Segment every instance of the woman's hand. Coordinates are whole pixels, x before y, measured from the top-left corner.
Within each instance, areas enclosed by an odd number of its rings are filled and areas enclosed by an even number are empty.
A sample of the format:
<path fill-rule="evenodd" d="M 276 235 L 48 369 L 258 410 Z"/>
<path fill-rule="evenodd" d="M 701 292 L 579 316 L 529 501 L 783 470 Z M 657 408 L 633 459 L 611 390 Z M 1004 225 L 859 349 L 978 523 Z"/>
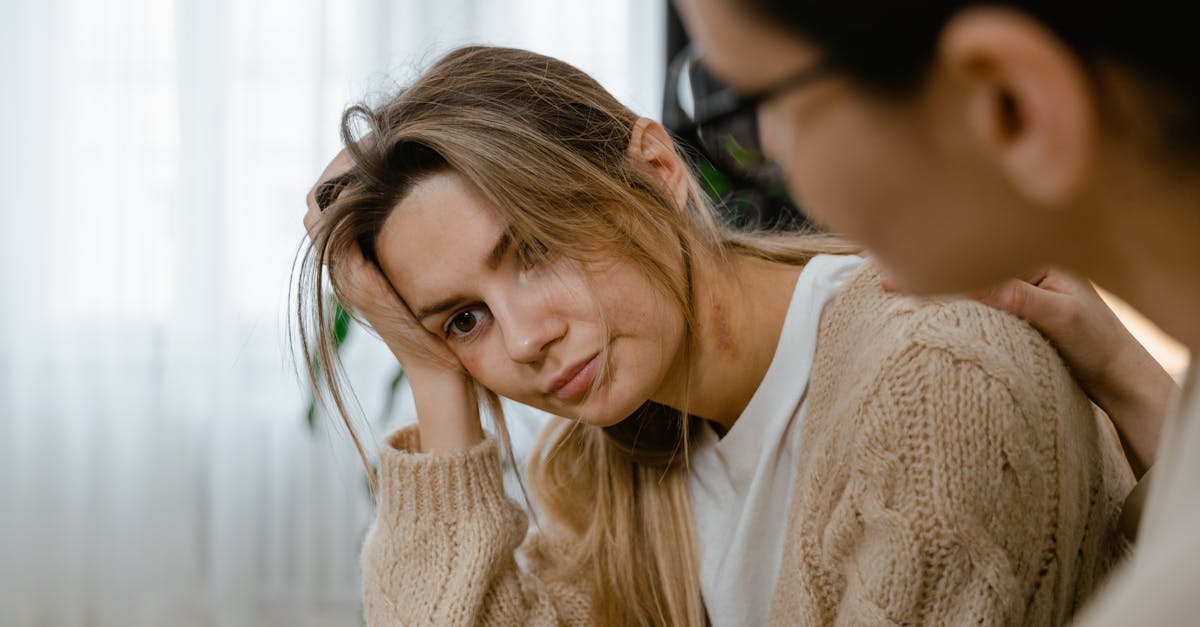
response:
<path fill-rule="evenodd" d="M 1131 466 L 1138 478 L 1153 464 L 1169 401 L 1176 388 L 1174 380 L 1136 339 L 1101 298 L 1089 282 L 1057 270 L 1048 270 L 1026 281 L 1014 280 L 1007 281 L 977 296 L 981 302 L 1016 315 L 1028 321 L 1055 345 L 1082 388 L 1110 417 L 1122 439 Z"/>
<path fill-rule="evenodd" d="M 332 282 L 343 305 L 371 326 L 400 362 L 414 395 L 423 451 L 451 451 L 471 446 L 483 440 L 477 402 L 469 375 L 443 341 L 420 325 L 377 266 L 366 260 L 355 243 L 339 258 L 324 260 Z M 324 217 L 315 192 L 324 183 L 346 172 L 352 166 L 348 154 L 343 150 L 328 166 L 307 199 L 308 208 L 304 220 L 306 229 L 313 239 Z"/>

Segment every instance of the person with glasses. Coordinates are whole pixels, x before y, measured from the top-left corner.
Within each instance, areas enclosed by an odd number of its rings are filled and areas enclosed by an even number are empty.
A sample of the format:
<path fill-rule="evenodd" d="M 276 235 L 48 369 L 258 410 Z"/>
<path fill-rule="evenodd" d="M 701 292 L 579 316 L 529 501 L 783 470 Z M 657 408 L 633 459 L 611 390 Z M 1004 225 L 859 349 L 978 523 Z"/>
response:
<path fill-rule="evenodd" d="M 376 332 L 405 369 L 418 421 L 386 438 L 378 451 L 378 515 L 362 551 L 365 619 L 374 626 L 445 624 L 534 625 L 1052 624 L 1068 618 L 1124 553 L 1116 526 L 1121 500 L 1133 482 L 1116 440 L 1045 338 L 1016 318 L 969 300 L 923 301 L 883 291 L 877 264 L 841 240 L 818 234 L 739 231 L 722 222 L 664 127 L 627 109 L 579 69 L 542 55 L 504 48 L 470 47 L 448 53 L 404 90 L 377 106 L 355 105 L 342 118 L 343 149 L 311 189 L 305 221 L 311 237 L 299 276 L 297 316 L 314 386 L 322 380 L 348 428 L 347 394 L 333 357 L 332 295 Z M 506 443 L 500 395 L 556 415 L 530 457 L 527 480 L 536 521 L 505 496 L 500 476 Z M 811 89 L 832 76 L 813 70 L 786 80 L 791 93 Z M 731 123 L 754 106 L 716 108 L 694 103 Z M 487 408 L 495 436 L 482 429 L 479 403 Z"/>
<path fill-rule="evenodd" d="M 1111 415 L 1135 471 L 1154 466 L 1135 557 L 1080 622 L 1089 625 L 1175 625 L 1195 623 L 1200 601 L 1193 589 L 1200 570 L 1200 373 L 1193 365 L 1181 390 L 1113 319 L 1087 283 L 1066 273 L 1084 275 L 1131 304 L 1194 353 L 1200 346 L 1200 189 L 1200 82 L 1195 71 L 1196 29 L 1176 5 L 1157 2 L 1088 3 L 1065 0 L 987 2 L 948 0 L 915 3 L 752 0 L 675 0 L 706 68 L 732 90 L 730 111 L 755 111 L 763 152 L 773 158 L 809 214 L 825 226 L 864 243 L 897 287 L 920 294 L 983 291 L 987 301 L 1026 317 L 1056 343 L 1089 393 Z M 794 88 L 795 77 L 823 77 Z M 1008 276 L 1028 277 L 990 289 Z M 1164 424 L 1168 396 L 1174 395 L 1173 408 Z"/>

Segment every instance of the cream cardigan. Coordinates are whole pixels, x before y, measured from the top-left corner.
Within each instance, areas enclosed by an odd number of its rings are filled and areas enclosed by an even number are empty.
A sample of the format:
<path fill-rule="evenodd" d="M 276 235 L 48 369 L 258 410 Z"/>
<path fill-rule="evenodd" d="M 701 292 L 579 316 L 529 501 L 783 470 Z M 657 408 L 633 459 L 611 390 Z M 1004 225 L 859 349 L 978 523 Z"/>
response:
<path fill-rule="evenodd" d="M 769 616 L 773 625 L 1052 625 L 1068 620 L 1125 552 L 1116 525 L 1121 504 L 1133 483 L 1112 430 L 1075 385 L 1054 350 L 1026 324 L 976 303 L 920 300 L 885 294 L 870 262 L 854 275 L 825 310 L 820 327 L 784 557 Z M 390 436 L 380 452 L 379 513 L 362 553 L 365 618 L 370 627 L 409 625 L 519 625 L 590 624 L 589 595 L 571 565 L 555 563 L 554 543 L 570 541 L 548 533 L 529 533 L 526 515 L 503 491 L 497 443 L 492 438 L 470 449 L 446 455 L 418 455 L 417 431 L 410 426 Z"/>

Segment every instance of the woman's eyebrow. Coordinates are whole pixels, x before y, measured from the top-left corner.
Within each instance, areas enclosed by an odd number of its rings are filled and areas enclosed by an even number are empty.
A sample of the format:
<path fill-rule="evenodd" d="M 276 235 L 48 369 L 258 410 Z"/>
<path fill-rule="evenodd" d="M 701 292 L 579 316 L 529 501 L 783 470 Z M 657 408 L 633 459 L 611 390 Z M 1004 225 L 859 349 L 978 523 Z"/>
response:
<path fill-rule="evenodd" d="M 498 268 L 501 261 L 511 245 L 513 240 L 513 235 L 511 229 L 507 229 L 501 234 L 488 256 L 485 263 L 489 269 L 494 270 Z"/>
<path fill-rule="evenodd" d="M 484 262 L 488 268 L 494 270 L 498 268 L 500 263 L 511 246 L 514 238 L 511 229 L 503 232 L 498 238 Z M 453 296 L 419 309 L 415 314 L 418 321 L 422 322 L 427 318 L 448 311 L 466 300 L 460 296 Z"/>
<path fill-rule="evenodd" d="M 419 322 L 423 323 L 425 319 L 452 309 L 466 300 L 460 296 L 454 296 L 437 302 L 433 304 L 420 309 L 415 314 Z"/>

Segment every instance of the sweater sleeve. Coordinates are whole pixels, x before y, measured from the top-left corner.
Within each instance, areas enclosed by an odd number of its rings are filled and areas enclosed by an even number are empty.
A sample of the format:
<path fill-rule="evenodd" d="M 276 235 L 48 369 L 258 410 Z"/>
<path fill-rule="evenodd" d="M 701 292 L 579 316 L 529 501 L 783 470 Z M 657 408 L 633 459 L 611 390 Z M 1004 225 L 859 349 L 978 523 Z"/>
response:
<path fill-rule="evenodd" d="M 403 625 L 493 625 L 497 626 L 587 624 L 590 614 L 589 600 L 581 581 L 566 575 L 572 570 L 546 563 L 546 556 L 553 555 L 554 540 L 543 532 L 527 534 L 528 524 L 524 511 L 504 494 L 497 441 L 491 437 L 473 448 L 446 455 L 420 454 L 415 425 L 394 433 L 380 452 L 378 516 L 364 544 L 362 556 L 364 612 L 368 627 L 395 627 Z"/>
<path fill-rule="evenodd" d="M 1064 505 L 1061 477 L 1072 470 L 1061 467 L 1063 439 L 1074 430 L 1085 438 L 1093 424 L 1089 405 L 1068 395 L 1043 394 L 1047 383 L 1036 379 L 1043 373 L 1015 370 L 1000 375 L 970 357 L 939 348 L 914 344 L 893 359 L 862 406 L 851 454 L 856 458 L 842 498 L 834 507 L 827 546 L 844 580 L 844 593 L 835 611 L 837 625 L 995 625 L 1062 624 L 1074 591 L 1062 589 L 1065 582 L 1077 579 L 1077 529 L 1060 527 L 1060 518 L 1083 519 Z"/>

